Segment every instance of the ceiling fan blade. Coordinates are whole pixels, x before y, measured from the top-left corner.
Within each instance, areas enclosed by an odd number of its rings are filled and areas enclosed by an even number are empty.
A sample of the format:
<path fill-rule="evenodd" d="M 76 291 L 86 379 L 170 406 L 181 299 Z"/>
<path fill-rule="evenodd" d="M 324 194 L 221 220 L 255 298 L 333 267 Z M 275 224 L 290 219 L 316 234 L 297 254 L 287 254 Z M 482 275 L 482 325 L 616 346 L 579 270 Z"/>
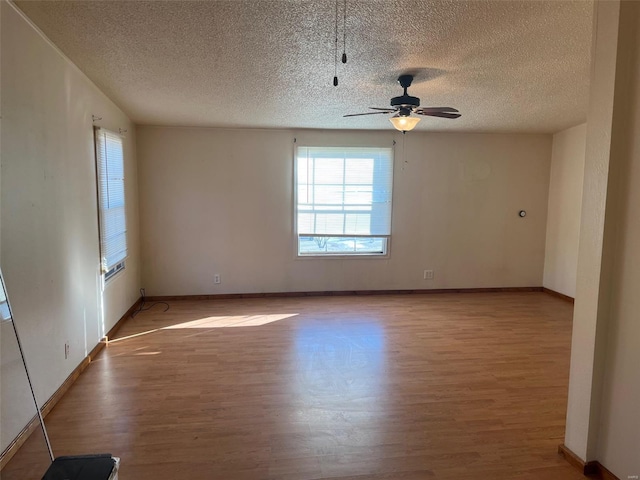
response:
<path fill-rule="evenodd" d="M 364 115 L 384 114 L 388 114 L 393 112 L 396 110 L 391 110 L 393 111 L 381 111 L 362 113 L 356 114 L 352 114 L 344 115 L 343 117 L 363 116 Z"/>
<path fill-rule="evenodd" d="M 373 107 L 369 107 L 370 109 L 382 111 L 389 112 L 395 112 L 396 110 L 397 109 L 389 108 L 385 108 Z"/>
<path fill-rule="evenodd" d="M 445 112 L 450 113 L 460 113 L 457 109 L 450 107 L 420 107 L 413 109 L 414 113 L 422 114 L 437 113 L 441 113 Z"/>
<path fill-rule="evenodd" d="M 413 112 L 421 115 L 437 117 L 450 119 L 454 119 L 458 118 L 462 115 L 458 113 L 438 112 L 425 113 L 419 112 Z"/>

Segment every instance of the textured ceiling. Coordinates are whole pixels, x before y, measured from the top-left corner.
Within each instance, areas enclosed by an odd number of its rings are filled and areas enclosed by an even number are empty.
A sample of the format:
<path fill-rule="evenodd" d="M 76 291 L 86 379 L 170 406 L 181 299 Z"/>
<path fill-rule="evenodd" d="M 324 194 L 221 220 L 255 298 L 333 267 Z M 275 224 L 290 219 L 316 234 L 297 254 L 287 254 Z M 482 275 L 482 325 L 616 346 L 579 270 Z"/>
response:
<path fill-rule="evenodd" d="M 333 87 L 335 11 L 335 0 L 247 1 L 16 1 L 17 6 L 111 98 L 139 124 L 157 125 L 380 129 L 392 128 L 385 114 L 342 119 L 343 114 L 365 112 L 369 106 L 388 107 L 390 97 L 402 94 L 395 80 L 401 73 L 414 72 L 417 78 L 408 93 L 421 98 L 422 106 L 453 106 L 464 115 L 456 120 L 423 117 L 419 131 L 554 132 L 586 120 L 593 5 L 590 1 L 451 1 L 347 0 L 346 35 L 347 65 L 338 64 L 339 87 Z M 340 13 L 339 34 L 342 49 L 343 21 Z"/>

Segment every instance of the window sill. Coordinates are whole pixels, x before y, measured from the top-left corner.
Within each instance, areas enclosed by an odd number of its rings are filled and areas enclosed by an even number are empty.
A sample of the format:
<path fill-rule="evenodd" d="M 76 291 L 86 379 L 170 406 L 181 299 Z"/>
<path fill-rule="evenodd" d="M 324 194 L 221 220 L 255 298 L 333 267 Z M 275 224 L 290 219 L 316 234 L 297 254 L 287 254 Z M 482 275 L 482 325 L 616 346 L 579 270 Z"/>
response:
<path fill-rule="evenodd" d="M 382 254 L 369 254 L 363 253 L 361 254 L 326 254 L 322 255 L 306 254 L 296 254 L 295 259 L 298 260 L 322 260 L 326 259 L 333 260 L 347 260 L 378 259 L 390 259 L 390 253 Z"/>

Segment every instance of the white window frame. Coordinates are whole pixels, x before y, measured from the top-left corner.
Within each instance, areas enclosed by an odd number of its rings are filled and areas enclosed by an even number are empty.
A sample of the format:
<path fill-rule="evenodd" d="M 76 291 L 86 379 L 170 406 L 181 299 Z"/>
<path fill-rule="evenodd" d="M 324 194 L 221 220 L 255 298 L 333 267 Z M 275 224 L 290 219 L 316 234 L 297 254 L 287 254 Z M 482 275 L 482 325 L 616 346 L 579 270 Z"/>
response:
<path fill-rule="evenodd" d="M 106 282 L 108 281 L 115 276 L 125 268 L 125 260 L 123 260 L 117 264 L 108 271 L 103 273 L 104 277 L 104 281 Z"/>
<path fill-rule="evenodd" d="M 296 145 L 294 149 L 294 209 L 294 237 L 296 258 L 388 258 L 390 254 L 391 238 L 393 184 L 394 155 L 393 148 L 381 147 L 319 147 L 303 145 Z M 331 151 L 341 151 L 353 155 L 351 158 L 366 158 L 373 153 L 376 159 L 380 156 L 386 156 L 388 160 L 388 169 L 385 174 L 384 184 L 389 188 L 388 197 L 383 203 L 388 210 L 386 228 L 382 233 L 370 234 L 346 233 L 338 233 L 300 232 L 299 179 L 299 164 L 300 153 L 303 149 L 318 150 L 326 150 L 321 153 L 330 157 Z M 348 239 L 353 241 L 354 251 L 340 251 L 332 250 L 318 251 L 301 252 L 301 238 L 325 238 L 340 241 L 337 239 Z M 375 251 L 371 250 L 355 251 L 358 239 L 371 239 L 380 241 L 381 249 Z M 343 188 L 342 195 L 346 195 L 347 182 L 343 176 L 342 184 Z M 349 204 L 341 203 L 342 210 L 346 215 Z M 372 199 L 368 205 L 372 208 L 380 203 Z M 373 178 L 370 185 L 373 193 L 375 189 L 376 179 Z M 315 202 L 313 209 L 317 212 Z M 374 169 L 380 168 L 374 165 Z M 317 225 L 311 228 L 316 229 Z"/>
<path fill-rule="evenodd" d="M 96 174 L 98 210 L 98 220 L 100 263 L 101 272 L 105 283 L 112 279 L 125 269 L 125 263 L 128 245 L 127 236 L 125 177 L 124 152 L 123 137 L 117 133 L 98 127 L 94 127 Z M 110 173 L 110 167 L 115 173 Z"/>

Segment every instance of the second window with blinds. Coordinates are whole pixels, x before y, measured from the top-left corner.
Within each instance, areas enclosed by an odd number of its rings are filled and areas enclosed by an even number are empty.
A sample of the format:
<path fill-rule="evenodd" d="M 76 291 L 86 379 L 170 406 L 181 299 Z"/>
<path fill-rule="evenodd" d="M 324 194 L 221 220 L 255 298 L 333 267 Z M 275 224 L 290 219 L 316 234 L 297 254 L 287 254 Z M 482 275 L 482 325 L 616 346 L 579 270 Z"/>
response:
<path fill-rule="evenodd" d="M 350 148 L 301 146 L 296 149 L 296 162 L 295 166 L 297 247 L 298 256 L 383 256 L 388 254 L 391 229 L 393 172 L 393 152 L 391 148 Z"/>
<path fill-rule="evenodd" d="M 105 281 L 111 278 L 125 268 L 125 260 L 127 256 L 126 215 L 125 201 L 123 147 L 121 135 L 100 128 L 95 128 L 96 164 L 98 191 L 99 227 L 101 266 Z"/>

